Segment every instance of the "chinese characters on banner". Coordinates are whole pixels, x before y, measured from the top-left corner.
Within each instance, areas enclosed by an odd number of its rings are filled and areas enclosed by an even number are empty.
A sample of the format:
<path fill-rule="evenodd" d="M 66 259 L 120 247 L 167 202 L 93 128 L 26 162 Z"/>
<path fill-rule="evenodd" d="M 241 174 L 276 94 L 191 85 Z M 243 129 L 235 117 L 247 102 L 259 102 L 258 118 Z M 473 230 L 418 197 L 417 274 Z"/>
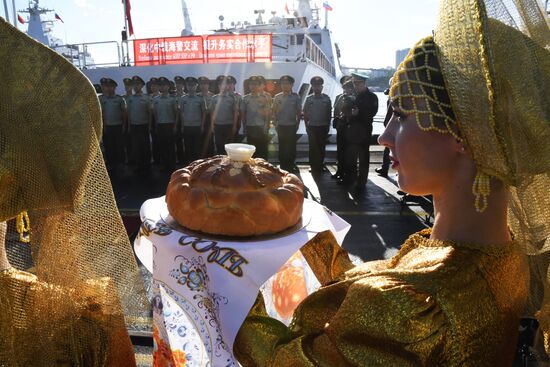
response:
<path fill-rule="evenodd" d="M 249 34 L 245 35 L 222 35 L 198 36 L 162 38 L 134 40 L 134 57 L 136 66 L 168 64 L 209 63 L 219 63 L 232 62 L 236 63 L 253 62 L 270 62 L 272 55 L 272 39 L 270 34 Z"/>
<path fill-rule="evenodd" d="M 204 59 L 204 46 L 203 37 L 199 36 L 191 36 L 189 37 L 182 37 L 162 38 L 134 40 L 134 62 L 136 66 L 167 64 L 196 63 L 202 63 Z"/>

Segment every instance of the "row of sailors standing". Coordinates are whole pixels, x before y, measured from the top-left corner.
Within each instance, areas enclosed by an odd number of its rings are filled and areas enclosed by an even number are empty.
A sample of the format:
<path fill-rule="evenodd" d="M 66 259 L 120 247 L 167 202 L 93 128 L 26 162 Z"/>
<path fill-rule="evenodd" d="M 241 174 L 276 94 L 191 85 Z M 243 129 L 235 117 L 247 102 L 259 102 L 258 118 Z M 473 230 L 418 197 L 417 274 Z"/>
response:
<path fill-rule="evenodd" d="M 210 80 L 206 77 L 175 78 L 176 96 L 170 94 L 170 82 L 166 77 L 152 78 L 149 82 L 150 94 L 143 94 L 144 80 L 138 76 L 125 79 L 126 95 L 122 97 L 115 94 L 117 83 L 109 78 L 101 78 L 102 94 L 100 98 L 104 122 L 104 144 L 107 167 L 114 173 L 122 160 L 124 146 L 129 146 L 129 161 L 135 163 L 139 171 L 147 172 L 151 157 L 151 141 L 153 160 L 162 162 L 167 171 L 173 170 L 176 162 L 176 155 L 181 165 L 214 154 L 213 139 L 217 154 L 225 154 L 224 144 L 237 141 L 241 120 L 248 143 L 256 146 L 256 157 L 267 159 L 270 121 L 276 126 L 279 139 L 279 156 L 281 168 L 291 171 L 295 170 L 297 132 L 302 113 L 300 96 L 292 91 L 294 79 L 286 74 L 279 79 L 282 92 L 273 98 L 264 91 L 265 79 L 261 76 L 251 76 L 248 81 L 250 93 L 243 97 L 235 91 L 236 79 L 231 76 L 219 76 L 216 80 L 220 93 L 214 96 L 209 90 Z M 325 142 L 328 132 L 332 108 L 330 98 L 322 92 L 323 79 L 315 76 L 311 81 L 313 93 L 306 101 L 303 112 L 310 140 L 310 159 L 313 171 L 320 171 L 324 160 Z M 129 141 L 125 142 L 125 132 L 129 132 Z"/>

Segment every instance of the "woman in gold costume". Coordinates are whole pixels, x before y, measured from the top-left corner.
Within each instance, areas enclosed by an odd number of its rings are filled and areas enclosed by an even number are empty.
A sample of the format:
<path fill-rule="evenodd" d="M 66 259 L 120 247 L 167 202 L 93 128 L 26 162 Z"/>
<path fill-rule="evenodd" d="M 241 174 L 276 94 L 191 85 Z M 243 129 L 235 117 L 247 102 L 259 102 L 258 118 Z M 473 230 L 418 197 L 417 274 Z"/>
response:
<path fill-rule="evenodd" d="M 290 328 L 266 316 L 260 297 L 240 329 L 233 352 L 244 366 L 510 366 L 514 357 L 520 316 L 536 311 L 544 330 L 548 326 L 545 300 L 539 284 L 545 284 L 547 264 L 544 260 L 550 234 L 550 103 L 550 28 L 545 13 L 536 1 L 442 0 L 436 35 L 420 40 L 395 73 L 390 93 L 393 116 L 379 142 L 390 149 L 401 189 L 415 195 L 433 194 L 436 217 L 433 228 L 411 235 L 393 258 L 352 267 L 346 254 L 336 246 L 329 232 L 318 236 L 301 250 L 323 286 L 297 306 Z"/>
<path fill-rule="evenodd" d="M 87 78 L 62 56 L 32 39 L 0 19 L 0 131 L 0 366 L 14 367 L 25 366 L 76 366 L 91 367 L 110 366 L 131 367 L 136 363 L 126 324 L 142 316 L 142 311 L 147 310 L 144 289 L 113 195 L 100 151 L 101 117 L 97 95 Z"/>

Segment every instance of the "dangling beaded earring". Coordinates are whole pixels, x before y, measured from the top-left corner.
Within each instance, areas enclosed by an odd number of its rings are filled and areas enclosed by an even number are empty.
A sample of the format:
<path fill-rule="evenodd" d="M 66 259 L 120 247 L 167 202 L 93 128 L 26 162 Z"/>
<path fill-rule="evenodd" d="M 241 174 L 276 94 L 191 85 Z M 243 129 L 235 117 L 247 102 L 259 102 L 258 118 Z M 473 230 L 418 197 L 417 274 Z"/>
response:
<path fill-rule="evenodd" d="M 28 243 L 30 242 L 30 222 L 27 211 L 23 211 L 17 215 L 16 220 L 16 227 L 17 231 L 19 234 L 19 238 L 21 242 Z"/>

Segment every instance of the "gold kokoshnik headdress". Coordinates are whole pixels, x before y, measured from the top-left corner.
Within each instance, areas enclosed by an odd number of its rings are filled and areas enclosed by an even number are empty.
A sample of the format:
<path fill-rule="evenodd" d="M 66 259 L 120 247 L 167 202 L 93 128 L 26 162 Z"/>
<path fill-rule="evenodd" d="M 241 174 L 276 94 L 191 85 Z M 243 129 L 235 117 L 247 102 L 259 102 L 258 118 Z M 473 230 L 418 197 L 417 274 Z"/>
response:
<path fill-rule="evenodd" d="M 465 145 L 472 155 L 478 170 L 473 187 L 476 209 L 481 212 L 486 209 L 491 177 L 501 180 L 509 189 L 509 224 L 518 243 L 524 244 L 526 253 L 530 254 L 532 274 L 531 309 L 536 310 L 543 329 L 550 330 L 550 290 L 547 286 L 550 239 L 550 25 L 545 10 L 537 0 L 441 0 L 439 21 L 433 37 L 429 37 L 418 43 L 399 67 L 392 82 L 390 97 L 406 112 L 416 114 L 420 129 L 450 133 Z M 440 68 L 435 67 L 429 60 L 436 55 Z M 543 303 L 541 286 L 547 287 Z"/>
<path fill-rule="evenodd" d="M 99 143 L 102 123 L 99 103 L 93 87 L 85 76 L 63 57 L 17 30 L 6 22 L 0 19 L 0 161 L 0 222 L 9 221 L 7 240 L 0 242 L 0 251 L 6 248 L 11 267 L 0 270 L 0 366 L 56 366 L 60 364 L 78 366 L 132 366 L 135 362 L 125 323 L 147 316 L 147 304 L 143 284 L 117 208 L 102 157 Z M 30 244 L 20 244 L 12 222 L 17 215 L 19 232 L 27 232 L 30 219 Z"/>

